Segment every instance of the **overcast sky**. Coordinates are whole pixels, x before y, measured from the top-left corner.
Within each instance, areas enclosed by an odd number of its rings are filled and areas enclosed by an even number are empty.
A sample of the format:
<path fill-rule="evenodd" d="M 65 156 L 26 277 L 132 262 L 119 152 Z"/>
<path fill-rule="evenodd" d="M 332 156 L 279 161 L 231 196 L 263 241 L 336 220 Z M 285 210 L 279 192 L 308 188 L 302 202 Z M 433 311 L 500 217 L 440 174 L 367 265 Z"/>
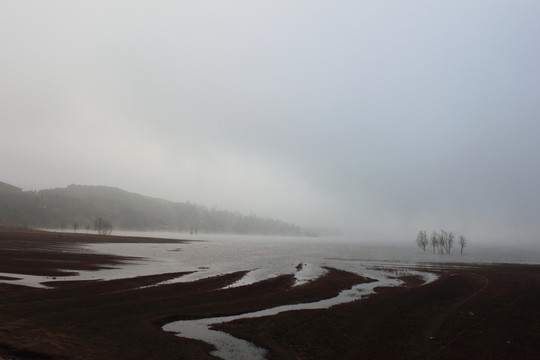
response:
<path fill-rule="evenodd" d="M 306 226 L 314 225 L 354 230 L 363 238 L 411 239 L 419 229 L 447 229 L 481 241 L 540 242 L 540 1 L 431 1 L 253 1 L 0 1 L 0 180 L 26 189 L 61 188 L 69 184 L 108 185 L 147 195 L 272 217 Z"/>

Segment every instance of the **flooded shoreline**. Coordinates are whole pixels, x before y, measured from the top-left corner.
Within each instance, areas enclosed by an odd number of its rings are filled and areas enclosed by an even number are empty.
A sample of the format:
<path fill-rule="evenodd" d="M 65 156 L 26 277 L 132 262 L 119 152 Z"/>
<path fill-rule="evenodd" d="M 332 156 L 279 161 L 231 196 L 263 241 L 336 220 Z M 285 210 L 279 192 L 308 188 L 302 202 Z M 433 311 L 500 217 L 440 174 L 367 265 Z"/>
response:
<path fill-rule="evenodd" d="M 43 283 L 68 281 L 110 280 L 175 272 L 189 272 L 190 274 L 166 281 L 162 284 L 171 284 L 175 282 L 189 282 L 238 271 L 248 271 L 247 276 L 231 286 L 243 286 L 284 274 L 294 274 L 298 285 L 312 280 L 324 274 L 324 266 L 331 266 L 340 268 L 341 264 L 356 262 L 375 266 L 437 268 L 443 266 L 450 267 L 473 266 L 473 264 L 498 263 L 534 264 L 538 254 L 530 251 L 525 253 L 507 253 L 500 249 L 477 252 L 472 249 L 465 255 L 446 255 L 423 253 L 412 247 L 404 247 L 367 245 L 354 239 L 336 238 L 307 238 L 202 234 L 195 237 L 188 234 L 168 233 L 119 232 L 120 239 L 137 239 L 137 242 L 121 242 L 114 236 L 109 238 L 115 242 L 106 242 L 107 237 L 96 243 L 88 243 L 80 242 L 71 248 L 62 251 L 64 255 L 71 253 L 90 257 L 96 255 L 113 258 L 112 263 L 87 269 L 72 269 L 68 265 L 63 269 L 41 276 L 37 274 L 23 274 L 17 271 L 0 273 L 0 282 L 43 288 Z M 66 238 L 72 235 L 68 233 L 48 233 Z M 299 265 L 303 266 L 300 272 L 295 268 Z"/>
<path fill-rule="evenodd" d="M 449 358 L 460 358 L 461 354 L 480 359 L 497 354 L 515 355 L 521 358 L 536 358 L 537 349 L 529 345 L 538 343 L 530 319 L 537 317 L 540 277 L 537 265 L 451 261 L 462 258 L 445 256 L 438 262 L 427 262 L 431 257 L 415 251 L 367 247 L 359 243 L 316 239 L 280 239 L 270 243 L 267 239 L 245 238 L 189 242 L 125 237 L 118 238 L 22 231 L 0 231 L 1 262 L 0 277 L 0 296 L 3 354 L 28 354 L 42 358 L 78 358 L 82 353 L 87 360 L 128 358 L 161 359 L 173 358 L 209 360 L 218 356 L 239 358 L 233 353 L 252 347 L 252 358 L 274 357 L 279 358 L 317 358 L 334 359 L 381 358 L 381 345 L 385 349 L 383 358 L 436 358 L 444 345 Z M 187 338 L 187 329 L 180 329 L 181 336 L 163 330 L 179 319 L 191 319 L 200 324 L 192 329 L 219 335 L 224 346 Z M 42 288 L 28 287 L 32 282 Z M 376 293 L 366 297 L 375 287 Z M 498 346 L 502 334 L 505 341 Z"/>

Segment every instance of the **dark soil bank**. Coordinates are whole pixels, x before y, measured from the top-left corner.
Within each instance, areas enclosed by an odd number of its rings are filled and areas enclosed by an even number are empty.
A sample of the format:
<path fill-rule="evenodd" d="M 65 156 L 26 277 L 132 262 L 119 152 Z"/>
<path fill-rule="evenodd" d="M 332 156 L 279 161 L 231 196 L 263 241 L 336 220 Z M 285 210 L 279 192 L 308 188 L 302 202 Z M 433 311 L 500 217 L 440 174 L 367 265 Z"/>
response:
<path fill-rule="evenodd" d="M 486 266 L 470 270 L 446 271 L 439 280 L 424 286 L 385 289 L 367 299 L 334 307 L 324 311 L 303 311 L 293 314 L 287 313 L 265 318 L 239 320 L 233 323 L 219 325 L 220 329 L 255 342 L 272 351 L 270 359 L 529 359 L 540 359 L 540 268 L 531 266 Z"/>
<path fill-rule="evenodd" d="M 404 287 L 383 289 L 367 299 L 322 310 L 296 311 L 263 318 L 238 320 L 218 327 L 267 348 L 272 359 L 540 359 L 540 268 L 535 266 L 488 265 L 442 271 L 441 279 L 421 287 L 411 278 Z M 333 296 L 340 291 L 366 279 L 346 272 L 330 269 L 326 276 L 302 286 L 292 287 L 294 277 L 286 275 L 241 288 L 221 289 L 244 276 L 242 271 L 189 283 L 181 283 L 141 288 L 182 274 L 165 274 L 110 281 L 78 281 L 59 283 L 51 282 L 52 289 L 36 289 L 0 283 L 0 357 L 28 359 L 212 359 L 210 346 L 202 342 L 181 338 L 161 330 L 161 325 L 172 320 L 234 314 L 285 304 L 312 301 Z M 110 266 L 129 259 L 90 254 L 78 254 L 64 251 L 85 242 L 112 241 L 136 242 L 142 239 L 60 234 L 0 228 L 0 272 L 54 275 L 62 268 L 83 269 Z"/>

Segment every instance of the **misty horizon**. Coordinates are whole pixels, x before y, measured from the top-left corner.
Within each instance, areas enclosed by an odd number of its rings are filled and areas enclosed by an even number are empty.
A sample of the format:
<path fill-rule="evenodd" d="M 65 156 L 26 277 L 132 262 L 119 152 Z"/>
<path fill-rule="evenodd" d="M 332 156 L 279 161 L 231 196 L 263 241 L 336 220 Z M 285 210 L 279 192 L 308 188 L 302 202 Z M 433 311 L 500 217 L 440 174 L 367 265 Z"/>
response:
<path fill-rule="evenodd" d="M 540 24 L 537 20 L 540 2 L 474 1 L 470 2 L 404 3 L 396 1 L 370 3 L 296 2 L 255 3 L 247 1 L 201 3 L 197 2 L 85 1 L 66 3 L 4 1 L 0 6 L 1 40 L 4 55 L 0 59 L 0 111 L 4 131 L 0 135 L 1 180 L 30 191 L 77 184 L 111 186 L 147 196 L 197 204 L 278 219 L 303 226 L 341 229 L 362 238 L 387 239 L 413 243 L 418 230 L 451 230 L 479 242 L 538 245 L 540 205 L 538 155 L 540 151 L 540 105 L 535 96 L 540 93 Z"/>

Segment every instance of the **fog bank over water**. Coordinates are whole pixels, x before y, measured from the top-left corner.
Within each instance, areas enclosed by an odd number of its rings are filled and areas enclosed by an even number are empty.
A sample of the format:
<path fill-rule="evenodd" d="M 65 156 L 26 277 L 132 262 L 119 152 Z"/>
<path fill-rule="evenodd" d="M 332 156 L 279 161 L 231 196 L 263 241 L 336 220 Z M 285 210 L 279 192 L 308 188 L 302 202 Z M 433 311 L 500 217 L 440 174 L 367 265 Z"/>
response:
<path fill-rule="evenodd" d="M 534 1 L 410 2 L 393 1 L 355 2 L 276 1 L 265 3 L 239 0 L 230 2 L 108 1 L 46 2 L 36 1 L 3 1 L 0 5 L 0 43 L 4 52 L 0 60 L 0 115 L 4 131 L 0 132 L 1 180 L 28 190 L 61 187 L 71 184 L 104 185 L 179 202 L 190 201 L 206 206 L 279 219 L 305 226 L 337 228 L 358 238 L 413 243 L 418 230 L 446 230 L 467 236 L 473 242 L 533 246 L 539 242 L 540 184 L 540 103 L 536 98 L 540 91 L 539 3 Z"/>

